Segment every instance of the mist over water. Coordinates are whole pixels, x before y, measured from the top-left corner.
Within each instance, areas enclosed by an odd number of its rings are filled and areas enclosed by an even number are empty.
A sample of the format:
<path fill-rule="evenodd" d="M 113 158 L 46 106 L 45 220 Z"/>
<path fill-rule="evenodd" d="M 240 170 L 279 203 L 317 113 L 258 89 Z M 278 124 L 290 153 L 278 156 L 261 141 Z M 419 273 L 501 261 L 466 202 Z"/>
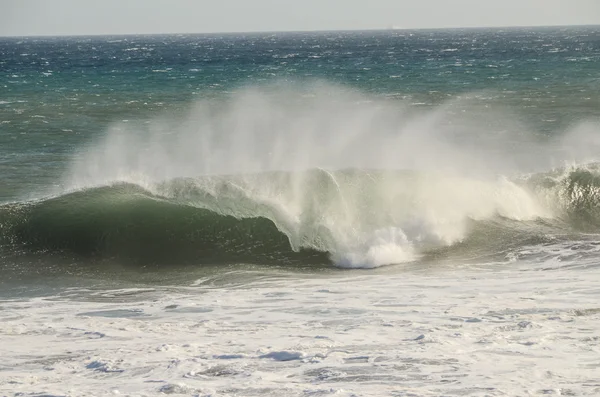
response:
<path fill-rule="evenodd" d="M 205 209 L 240 219 L 261 217 L 270 220 L 288 238 L 293 250 L 312 249 L 328 252 L 336 265 L 344 267 L 372 267 L 415 260 L 425 251 L 461 242 L 468 236 L 471 222 L 502 218 L 524 221 L 556 218 L 564 210 L 555 200 L 562 185 L 548 189 L 528 184 L 528 175 L 562 167 L 558 180 L 573 166 L 589 160 L 597 144 L 594 136 L 598 125 L 590 121 L 550 138 L 529 129 L 507 110 L 492 108 L 480 102 L 480 93 L 465 95 L 435 108 L 416 109 L 399 100 L 387 100 L 321 81 L 307 81 L 302 84 L 281 83 L 243 88 L 226 96 L 195 102 L 184 116 L 163 114 L 142 123 L 117 123 L 99 140 L 78 156 L 66 178 L 67 190 L 77 190 L 120 183 L 134 184 L 157 196 L 183 205 Z"/>
<path fill-rule="evenodd" d="M 227 96 L 195 102 L 187 113 L 174 116 L 164 112 L 142 123 L 116 123 L 86 154 L 86 160 L 76 166 L 72 176 L 72 183 L 96 184 L 139 173 L 151 180 L 162 180 L 174 177 L 262 172 L 280 170 L 296 171 L 314 168 L 340 169 L 346 168 L 413 169 L 475 174 L 481 176 L 561 165 L 573 154 L 556 142 L 553 150 L 545 138 L 516 121 L 514 114 L 479 104 L 480 94 L 466 95 L 436 107 L 420 110 L 400 100 L 385 100 L 337 85 L 309 82 L 302 84 L 281 84 L 251 87 L 237 91 Z M 587 147 L 587 141 L 579 144 Z"/>

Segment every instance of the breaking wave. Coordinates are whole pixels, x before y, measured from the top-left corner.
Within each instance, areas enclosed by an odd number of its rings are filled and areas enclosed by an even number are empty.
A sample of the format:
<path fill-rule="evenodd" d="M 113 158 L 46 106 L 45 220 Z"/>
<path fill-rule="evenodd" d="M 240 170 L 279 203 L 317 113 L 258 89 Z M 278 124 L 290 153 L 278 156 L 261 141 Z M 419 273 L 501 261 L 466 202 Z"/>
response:
<path fill-rule="evenodd" d="M 484 255 L 512 246 L 570 233 L 596 232 L 599 224 L 600 172 L 594 158 L 599 148 L 596 123 L 582 123 L 570 132 L 549 137 L 531 134 L 511 116 L 483 105 L 476 95 L 462 97 L 435 108 L 420 110 L 404 106 L 401 102 L 381 99 L 327 84 L 313 83 L 302 85 L 275 85 L 251 88 L 196 103 L 189 112 L 132 123 L 116 123 L 103 138 L 78 153 L 58 192 L 43 200 L 6 204 L 0 207 L 1 240 L 4 248 L 70 253 L 136 264 L 308 263 L 329 264 L 349 268 L 367 268 L 415 261 L 432 255 L 448 255 L 448 249 Z"/>
<path fill-rule="evenodd" d="M 2 245 L 108 259 L 141 265 L 254 263 L 258 264 L 331 263 L 341 267 L 369 267 L 413 261 L 449 247 L 469 245 L 482 256 L 510 246 L 527 244 L 536 239 L 576 231 L 596 231 L 600 224 L 600 174 L 595 164 L 587 167 L 532 175 L 513 181 L 500 179 L 493 183 L 476 180 L 403 171 L 358 170 L 328 171 L 317 169 L 298 173 L 286 172 L 176 179 L 158 184 L 149 189 L 133 184 L 121 183 L 78 191 L 36 202 L 6 204 L 0 207 Z"/>

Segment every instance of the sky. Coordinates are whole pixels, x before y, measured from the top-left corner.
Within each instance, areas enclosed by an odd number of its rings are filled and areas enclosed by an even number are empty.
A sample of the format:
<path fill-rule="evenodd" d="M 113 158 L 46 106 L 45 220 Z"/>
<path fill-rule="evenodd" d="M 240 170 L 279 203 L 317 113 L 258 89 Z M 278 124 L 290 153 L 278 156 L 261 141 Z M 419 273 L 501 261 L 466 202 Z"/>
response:
<path fill-rule="evenodd" d="M 600 24 L 600 0 L 40 0 L 39 0 L 0 0 L 0 36 L 174 33 L 333 30 L 404 28 L 424 28 Z"/>

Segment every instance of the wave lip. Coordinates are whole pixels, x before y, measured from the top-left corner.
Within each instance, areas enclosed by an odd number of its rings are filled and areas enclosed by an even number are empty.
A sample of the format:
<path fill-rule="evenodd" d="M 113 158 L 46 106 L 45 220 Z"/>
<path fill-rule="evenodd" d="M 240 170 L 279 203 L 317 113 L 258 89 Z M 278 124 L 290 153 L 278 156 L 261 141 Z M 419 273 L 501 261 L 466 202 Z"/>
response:
<path fill-rule="evenodd" d="M 600 227 L 600 178 L 594 164 L 586 167 L 531 175 L 512 181 L 502 178 L 492 182 L 417 172 L 348 169 L 336 171 L 318 169 L 301 172 L 283 172 L 173 179 L 144 187 L 124 182 L 74 192 L 35 202 L 6 204 L 0 207 L 1 240 L 3 248 L 19 246 L 35 252 L 56 253 L 111 260 L 140 266 L 190 264 L 215 264 L 335 265 L 346 268 L 365 268 L 416 261 L 421 258 L 456 252 L 486 254 L 535 240 L 549 234 L 565 234 L 566 229 L 593 231 Z"/>

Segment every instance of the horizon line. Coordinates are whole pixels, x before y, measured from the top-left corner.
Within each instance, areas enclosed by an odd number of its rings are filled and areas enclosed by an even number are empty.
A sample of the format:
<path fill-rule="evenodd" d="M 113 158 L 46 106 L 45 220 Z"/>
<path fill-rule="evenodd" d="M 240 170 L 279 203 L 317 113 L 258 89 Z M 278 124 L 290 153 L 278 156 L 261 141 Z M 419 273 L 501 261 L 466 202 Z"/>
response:
<path fill-rule="evenodd" d="M 222 34 L 226 35 L 237 34 L 265 34 L 288 33 L 311 33 L 344 32 L 407 31 L 457 30 L 464 29 L 468 30 L 491 29 L 513 29 L 536 28 L 594 27 L 600 27 L 600 24 L 559 24 L 545 25 L 541 24 L 539 25 L 499 25 L 477 26 L 458 26 L 436 27 L 429 27 L 407 28 L 394 26 L 383 28 L 349 29 L 325 29 L 303 30 L 269 30 L 241 31 L 181 32 L 156 32 L 134 33 L 104 33 L 72 34 L 68 33 L 48 34 L 24 34 L 8 35 L 0 34 L 0 38 L 15 38 L 38 37 L 103 37 L 110 36 L 114 37 L 121 36 L 148 36 L 171 35 L 217 35 Z"/>

